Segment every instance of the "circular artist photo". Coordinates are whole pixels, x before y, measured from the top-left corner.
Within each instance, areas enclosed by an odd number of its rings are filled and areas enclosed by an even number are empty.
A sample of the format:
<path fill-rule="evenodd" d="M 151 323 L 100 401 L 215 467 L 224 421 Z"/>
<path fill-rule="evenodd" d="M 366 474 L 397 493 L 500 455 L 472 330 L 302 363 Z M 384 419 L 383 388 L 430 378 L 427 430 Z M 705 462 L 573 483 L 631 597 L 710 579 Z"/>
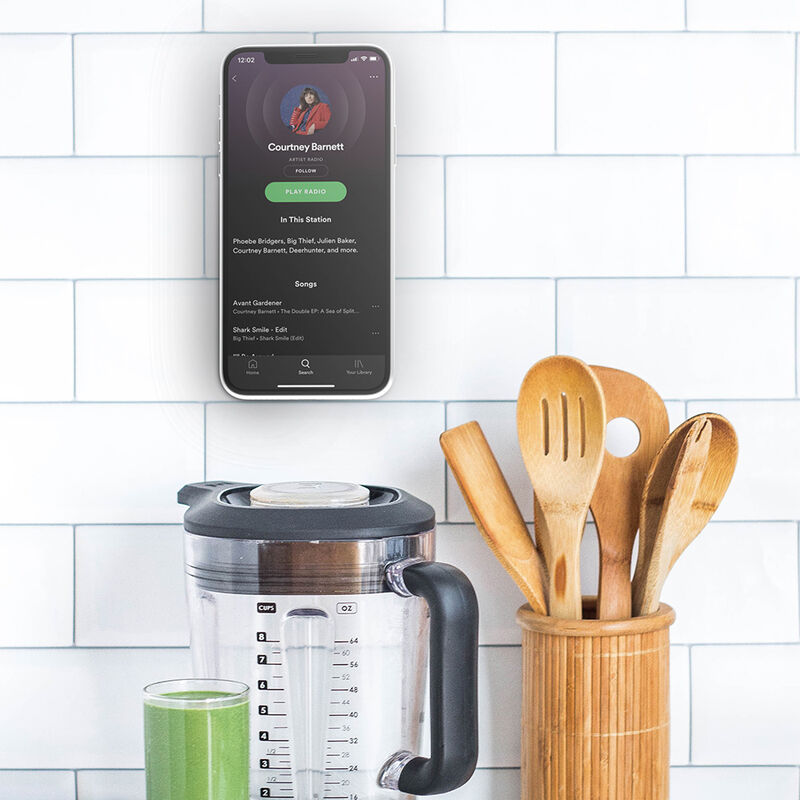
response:
<path fill-rule="evenodd" d="M 316 132 L 322 130 L 328 123 L 331 117 L 330 104 L 321 100 L 319 92 L 314 87 L 305 87 L 300 94 L 299 101 L 292 109 L 289 125 L 293 133 L 300 135 L 312 135 Z"/>

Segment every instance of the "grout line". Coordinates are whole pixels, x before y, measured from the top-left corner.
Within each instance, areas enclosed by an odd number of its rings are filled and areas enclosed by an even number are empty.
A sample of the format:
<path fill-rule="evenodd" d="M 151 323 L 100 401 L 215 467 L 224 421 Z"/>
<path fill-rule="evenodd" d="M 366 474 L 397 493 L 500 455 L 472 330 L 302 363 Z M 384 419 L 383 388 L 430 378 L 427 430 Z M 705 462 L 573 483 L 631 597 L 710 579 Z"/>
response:
<path fill-rule="evenodd" d="M 687 167 L 688 157 L 684 155 L 683 160 L 683 219 L 684 251 L 684 275 L 688 275 L 688 206 Z"/>
<path fill-rule="evenodd" d="M 79 796 L 78 779 L 78 771 L 73 769 L 74 784 L 75 796 L 76 800 L 78 800 Z"/>
<path fill-rule="evenodd" d="M 216 153 L 210 154 L 161 154 L 157 153 L 147 154 L 75 154 L 41 154 L 19 155 L 0 154 L 0 161 L 23 160 L 68 160 L 73 161 L 107 159 L 122 160 L 140 160 L 147 159 L 154 160 L 177 159 L 202 159 L 216 156 Z"/>
<path fill-rule="evenodd" d="M 72 645 L 60 646 L 53 645 L 37 646 L 24 645 L 16 646 L 4 646 L 0 647 L 0 652 L 31 651 L 41 652 L 44 651 L 69 651 L 76 652 L 99 651 L 110 651 L 133 650 L 150 651 L 173 650 L 189 651 L 190 646 L 188 643 L 185 645 L 143 645 L 121 644 L 101 645 L 95 644 L 84 646 L 76 646 Z"/>
<path fill-rule="evenodd" d="M 684 0 L 684 31 L 688 31 L 688 0 Z"/>
<path fill-rule="evenodd" d="M 151 651 L 172 650 L 189 651 L 191 645 L 187 644 L 158 645 L 125 644 L 55 645 L 6 645 L 0 646 L 0 652 L 33 651 L 39 652 L 46 651 L 73 651 L 77 652 L 96 651 L 110 651 L 133 650 Z M 776 647 L 787 647 L 795 650 L 800 649 L 800 642 L 792 641 L 788 642 L 726 642 L 722 643 L 688 642 L 670 642 L 670 649 L 685 649 L 690 650 L 699 648 L 712 649 L 730 649 Z M 521 643 L 489 643 L 485 642 L 478 645 L 481 650 L 510 650 L 514 649 L 521 650 Z M 169 523 L 174 527 L 178 527 L 181 523 Z"/>
<path fill-rule="evenodd" d="M 675 642 L 671 645 L 695 648 L 714 648 L 769 647 L 785 647 L 800 648 L 800 642 L 793 641 L 747 642 L 749 641 L 733 642 Z"/>
<path fill-rule="evenodd" d="M 449 521 L 449 514 L 447 468 L 447 461 L 445 457 L 443 466 L 444 472 L 444 520 L 445 522 Z M 444 431 L 448 430 L 448 402 L 444 402 Z"/>
<path fill-rule="evenodd" d="M 797 558 L 798 562 L 797 566 L 798 568 L 798 590 L 800 590 L 800 521 L 797 526 L 798 530 L 797 544 L 798 548 Z M 800 591 L 798 591 L 798 634 L 800 637 Z"/>
<path fill-rule="evenodd" d="M 205 0 L 201 0 L 201 31 L 205 31 Z"/>
<path fill-rule="evenodd" d="M 110 772 L 139 773 L 144 772 L 144 767 L 132 767 L 79 767 L 72 769 L 65 767 L 15 767 L 4 767 L 0 768 L 0 773 L 17 772 L 36 773 L 41 772 L 45 773 L 60 772 L 88 773 L 97 772 Z M 477 766 L 476 771 L 509 771 L 520 772 L 520 766 Z M 701 765 L 716 768 L 719 765 Z M 741 765 L 745 767 L 752 766 L 765 766 L 763 765 Z M 779 767 L 784 766 L 797 766 L 795 765 L 775 765 Z M 770 763 L 769 767 L 774 768 Z"/>
<path fill-rule="evenodd" d="M 557 277 L 554 281 L 554 354 L 559 354 L 558 343 L 558 309 L 559 305 L 558 300 L 559 279 Z"/>
<path fill-rule="evenodd" d="M 596 281 L 633 281 L 637 282 L 658 281 L 683 281 L 687 279 L 695 281 L 723 281 L 727 282 L 763 280 L 776 281 L 792 281 L 793 275 L 743 275 L 693 274 L 688 276 L 681 273 L 671 275 L 650 275 L 646 276 L 632 275 L 557 275 L 553 274 L 533 275 L 503 275 L 499 276 L 483 275 L 478 276 L 468 275 L 450 275 L 447 280 L 472 281 L 502 280 L 509 281 L 520 280 L 543 281 L 549 280 Z M 435 280 L 445 280 L 440 276 L 429 277 L 423 276 L 415 277 L 399 277 L 398 280 L 418 281 Z M 77 280 L 104 280 L 106 279 L 89 278 Z M 26 280 L 21 278 L 8 280 Z M 165 280 L 180 280 L 178 279 L 161 279 Z"/>
<path fill-rule="evenodd" d="M 72 107 L 72 154 L 76 155 L 76 105 L 75 88 L 76 84 L 75 79 L 75 33 L 71 37 L 71 75 Z"/>
<path fill-rule="evenodd" d="M 795 396 L 798 395 L 798 340 L 798 279 L 795 279 L 794 284 L 794 345 L 793 349 L 794 355 Z"/>
<path fill-rule="evenodd" d="M 76 298 L 77 288 L 77 281 L 72 280 L 72 299 L 73 321 L 73 400 L 77 400 L 77 302 Z"/>
<path fill-rule="evenodd" d="M 207 157 L 203 157 L 202 162 L 202 223 L 201 227 L 202 233 L 202 275 L 205 277 L 207 273 L 206 267 L 207 255 L 206 238 L 207 240 L 206 220 L 207 196 L 207 182 L 206 178 L 207 168 Z"/>
<path fill-rule="evenodd" d="M 443 156 L 442 161 L 443 191 L 443 274 L 447 277 L 448 265 L 448 257 L 447 238 L 448 224 L 447 201 L 447 164 L 448 156 Z"/>
<path fill-rule="evenodd" d="M 794 110 L 793 129 L 793 139 L 795 152 L 798 147 L 797 130 L 797 125 L 798 107 L 797 103 L 798 85 L 798 34 L 795 34 L 794 65 L 794 83 L 793 106 Z"/>
<path fill-rule="evenodd" d="M 116 405 L 148 406 L 159 405 L 189 405 L 214 404 L 241 405 L 242 401 L 233 398 L 214 400 L 192 399 L 155 399 L 124 399 L 67 400 L 53 399 L 12 400 L 0 400 L 0 406 L 33 406 L 54 405 L 69 406 Z M 337 401 L 340 405 L 375 404 L 382 406 L 410 404 L 419 405 L 439 405 L 447 402 L 471 405 L 502 404 L 512 404 L 516 402 L 516 397 L 509 396 L 498 398 L 464 398 L 454 397 L 363 400 L 358 399 Z M 759 403 L 798 403 L 799 397 L 793 397 L 696 398 L 686 401 L 663 397 L 664 402 L 705 404 L 736 403 L 750 404 Z M 249 401 L 251 405 L 266 407 L 273 403 L 283 404 L 290 401 L 280 399 L 273 401 Z M 782 519 L 769 521 L 795 521 Z"/>
<path fill-rule="evenodd" d="M 684 28 L 654 29 L 568 29 L 551 27 L 534 29 L 446 29 L 436 28 L 414 29 L 388 29 L 322 30 L 312 34 L 321 36 L 360 35 L 384 35 L 425 36 L 445 34 L 449 36 L 466 35 L 472 36 L 501 35 L 513 36 L 562 34 L 581 36 L 591 36 L 682 35 L 686 34 L 697 35 L 739 36 L 754 35 L 793 35 L 797 32 L 796 28 L 736 29 L 709 28 L 688 30 Z M 213 36 L 236 35 L 284 35 L 291 36 L 312 35 L 310 31 L 301 29 L 281 30 L 257 30 L 250 28 L 217 30 L 181 30 L 175 31 L 161 29 L 145 30 L 80 30 L 76 31 L 54 30 L 20 30 L 0 32 L 2 37 L 23 36 L 83 35 L 92 36 L 196 36 L 203 33 Z"/>
<path fill-rule="evenodd" d="M 799 521 L 797 526 L 798 530 L 798 537 L 797 541 L 798 551 L 797 557 L 798 563 L 798 590 L 800 590 L 800 523 Z M 798 591 L 798 635 L 800 635 L 800 591 Z"/>
<path fill-rule="evenodd" d="M 115 773 L 144 773 L 144 767 L 79 767 L 72 769 L 65 767 L 2 767 L 0 771 L 0 775 L 13 772 L 34 773 L 49 773 L 68 772 L 76 774 L 83 773 L 110 772 Z M 738 763 L 732 764 L 720 763 L 712 764 L 670 764 L 670 770 L 689 770 L 694 771 L 722 769 L 731 770 L 760 769 L 768 771 L 780 769 L 800 769 L 797 764 L 789 763 L 769 764 L 761 763 Z M 520 766 L 486 766 L 476 766 L 475 771 L 496 772 L 520 772 Z"/>
<path fill-rule="evenodd" d="M 77 525 L 72 524 L 72 536 L 73 552 L 72 556 L 73 564 L 73 578 L 72 629 L 72 645 L 76 646 L 76 636 L 77 590 Z"/>
<path fill-rule="evenodd" d="M 207 411 L 208 404 L 203 402 L 203 482 L 207 481 Z"/>
<path fill-rule="evenodd" d="M 431 276 L 397 276 L 396 281 L 536 281 L 542 282 L 556 280 L 587 281 L 627 281 L 643 283 L 649 281 L 681 281 L 687 278 L 697 281 L 788 281 L 793 280 L 793 275 L 779 274 L 749 275 L 739 274 L 724 275 L 714 274 L 699 274 L 685 275 L 681 273 L 672 274 L 634 275 L 576 275 L 570 274 L 560 275 L 547 273 L 540 275 L 523 274 L 519 275 L 457 275 L 443 274 Z M 0 283 L 29 282 L 163 282 L 201 281 L 215 282 L 219 280 L 218 275 L 198 275 L 196 276 L 162 276 L 80 277 L 76 278 L 60 277 L 0 277 Z"/>
<path fill-rule="evenodd" d="M 573 159 L 605 158 L 614 159 L 640 159 L 693 157 L 714 158 L 776 158 L 799 157 L 800 153 L 792 149 L 787 151 L 765 152 L 573 152 L 559 152 L 549 151 L 496 153 L 486 152 L 456 153 L 432 152 L 415 153 L 409 152 L 397 153 L 397 158 L 486 158 L 509 159 L 513 158 L 542 159 L 546 158 Z M 213 158 L 217 156 L 217 151 L 204 153 L 156 153 L 36 154 L 0 154 L 0 161 L 21 160 L 46 160 L 69 159 L 81 160 L 98 159 L 150 159 L 154 160 L 171 159 L 198 159 Z"/>
<path fill-rule="evenodd" d="M 554 83 L 553 106 L 553 143 L 554 153 L 558 152 L 558 67 L 558 32 L 554 36 Z"/>
<path fill-rule="evenodd" d="M 682 273 L 670 274 L 636 275 L 559 275 L 547 273 L 540 275 L 474 275 L 442 274 L 430 276 L 397 276 L 395 280 L 402 281 L 533 281 L 543 282 L 556 280 L 596 282 L 603 281 L 626 281 L 642 283 L 649 281 L 682 281 L 686 279 L 697 281 L 723 281 L 728 283 L 738 281 L 789 281 L 794 279 L 792 275 L 780 274 L 749 275 L 737 274 L 728 275 L 710 274 L 698 274 L 686 275 Z M 199 275 L 195 276 L 164 276 L 80 277 L 76 278 L 58 277 L 0 277 L 0 283 L 31 282 L 109 282 L 175 282 L 198 281 L 217 282 L 220 278 L 216 275 Z"/>
<path fill-rule="evenodd" d="M 442 32 L 447 32 L 447 0 L 442 0 Z"/>
<path fill-rule="evenodd" d="M 239 405 L 243 403 L 237 399 L 204 400 L 200 399 L 155 399 L 122 399 L 69 400 L 55 399 L 10 400 L 0 400 L 0 408 L 14 406 L 72 406 L 76 407 L 99 406 L 156 406 Z M 517 397 L 508 396 L 499 398 L 463 398 L 455 397 L 360 400 L 335 400 L 339 405 L 348 406 L 371 404 L 375 403 L 379 406 L 404 405 L 440 405 L 444 403 L 454 403 L 465 405 L 514 404 Z M 748 398 L 698 398 L 687 401 L 664 398 L 665 402 L 671 403 L 700 404 L 771 404 L 798 403 L 799 397 L 752 397 Z M 249 401 L 252 406 L 265 408 L 273 404 L 281 405 L 295 401 L 280 399 L 275 400 Z M 793 522 L 796 520 L 779 519 L 775 518 L 761 521 Z M 751 522 L 756 520 L 727 520 L 723 521 Z"/>
<path fill-rule="evenodd" d="M 689 725 L 688 742 L 688 762 L 691 766 L 693 757 L 693 690 L 692 655 L 692 645 L 688 645 L 688 694 L 689 710 L 688 721 Z"/>
<path fill-rule="evenodd" d="M 50 521 L 40 522 L 0 522 L 0 530 L 5 528 L 36 527 L 70 527 L 74 525 L 78 527 L 150 527 L 181 526 L 181 521 L 133 522 L 126 522 L 118 520 L 97 522 L 54 522 Z M 756 525 L 758 524 L 767 526 L 788 524 L 800 526 L 800 520 L 770 519 L 720 519 L 714 520 L 708 524 L 715 526 L 738 524 Z M 715 645 L 736 646 L 750 643 L 744 642 L 724 642 L 720 643 L 686 642 L 676 642 L 673 644 L 685 646 L 692 644 L 696 646 Z M 437 521 L 437 525 L 450 526 L 473 525 L 474 521 L 470 518 L 462 521 L 456 520 L 443 520 Z M 795 644 L 800 644 L 800 641 L 791 640 L 779 642 L 762 642 L 754 644 L 788 645 Z"/>

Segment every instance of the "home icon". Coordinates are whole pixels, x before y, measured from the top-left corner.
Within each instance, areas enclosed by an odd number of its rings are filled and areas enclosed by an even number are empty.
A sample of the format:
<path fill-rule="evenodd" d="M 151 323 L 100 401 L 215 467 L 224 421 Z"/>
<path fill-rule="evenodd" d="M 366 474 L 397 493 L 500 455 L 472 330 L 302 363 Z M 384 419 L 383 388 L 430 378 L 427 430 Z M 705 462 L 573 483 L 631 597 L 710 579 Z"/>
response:
<path fill-rule="evenodd" d="M 258 363 L 256 359 L 250 359 L 248 362 L 248 369 L 258 369 Z"/>

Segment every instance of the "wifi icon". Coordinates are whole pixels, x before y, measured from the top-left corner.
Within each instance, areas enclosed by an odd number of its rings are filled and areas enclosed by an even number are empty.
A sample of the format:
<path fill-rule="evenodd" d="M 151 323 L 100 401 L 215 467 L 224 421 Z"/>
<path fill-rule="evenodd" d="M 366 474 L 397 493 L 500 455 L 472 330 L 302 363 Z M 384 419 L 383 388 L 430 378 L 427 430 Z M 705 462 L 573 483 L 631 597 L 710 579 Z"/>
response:
<path fill-rule="evenodd" d="M 363 55 L 360 57 L 362 61 L 366 61 L 368 57 L 365 55 Z"/>

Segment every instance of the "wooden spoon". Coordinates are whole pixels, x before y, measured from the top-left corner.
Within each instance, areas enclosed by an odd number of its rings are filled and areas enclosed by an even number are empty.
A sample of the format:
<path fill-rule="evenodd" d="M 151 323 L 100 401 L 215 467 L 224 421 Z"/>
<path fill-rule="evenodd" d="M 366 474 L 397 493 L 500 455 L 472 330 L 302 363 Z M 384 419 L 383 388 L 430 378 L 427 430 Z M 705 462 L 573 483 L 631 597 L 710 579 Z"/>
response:
<path fill-rule="evenodd" d="M 657 611 L 661 589 L 668 574 L 681 554 L 707 524 L 723 498 L 734 472 L 738 451 L 736 434 L 730 422 L 720 415 L 708 413 L 696 416 L 684 422 L 670 435 L 654 461 L 645 485 L 640 512 L 640 530 L 639 553 L 633 581 L 633 610 L 637 616 Z"/>
<path fill-rule="evenodd" d="M 589 367 L 580 360 L 565 356 L 552 356 L 536 363 L 527 373 L 520 389 L 517 407 L 517 426 L 521 450 L 541 514 L 541 530 L 537 530 L 537 540 L 541 546 L 549 576 L 548 607 L 552 616 L 571 619 L 581 619 L 580 545 L 589 505 L 602 464 L 606 423 L 605 403 L 599 381 Z"/>
<path fill-rule="evenodd" d="M 446 431 L 440 437 L 440 444 L 478 529 L 492 551 L 520 588 L 534 611 L 543 615 L 547 613 L 542 579 L 541 560 L 505 478 L 478 423 L 472 421 Z"/>
<path fill-rule="evenodd" d="M 621 417 L 630 419 L 639 430 L 640 441 L 636 449 L 627 456 L 618 457 L 605 450 L 602 467 L 590 506 L 597 530 L 600 558 L 597 613 L 599 619 L 622 619 L 631 617 L 631 563 L 633 546 L 639 525 L 639 512 L 643 489 L 651 463 L 669 434 L 669 421 L 665 404 L 656 391 L 642 379 L 630 373 L 606 367 L 591 366 L 601 385 L 605 400 L 608 421 Z"/>

